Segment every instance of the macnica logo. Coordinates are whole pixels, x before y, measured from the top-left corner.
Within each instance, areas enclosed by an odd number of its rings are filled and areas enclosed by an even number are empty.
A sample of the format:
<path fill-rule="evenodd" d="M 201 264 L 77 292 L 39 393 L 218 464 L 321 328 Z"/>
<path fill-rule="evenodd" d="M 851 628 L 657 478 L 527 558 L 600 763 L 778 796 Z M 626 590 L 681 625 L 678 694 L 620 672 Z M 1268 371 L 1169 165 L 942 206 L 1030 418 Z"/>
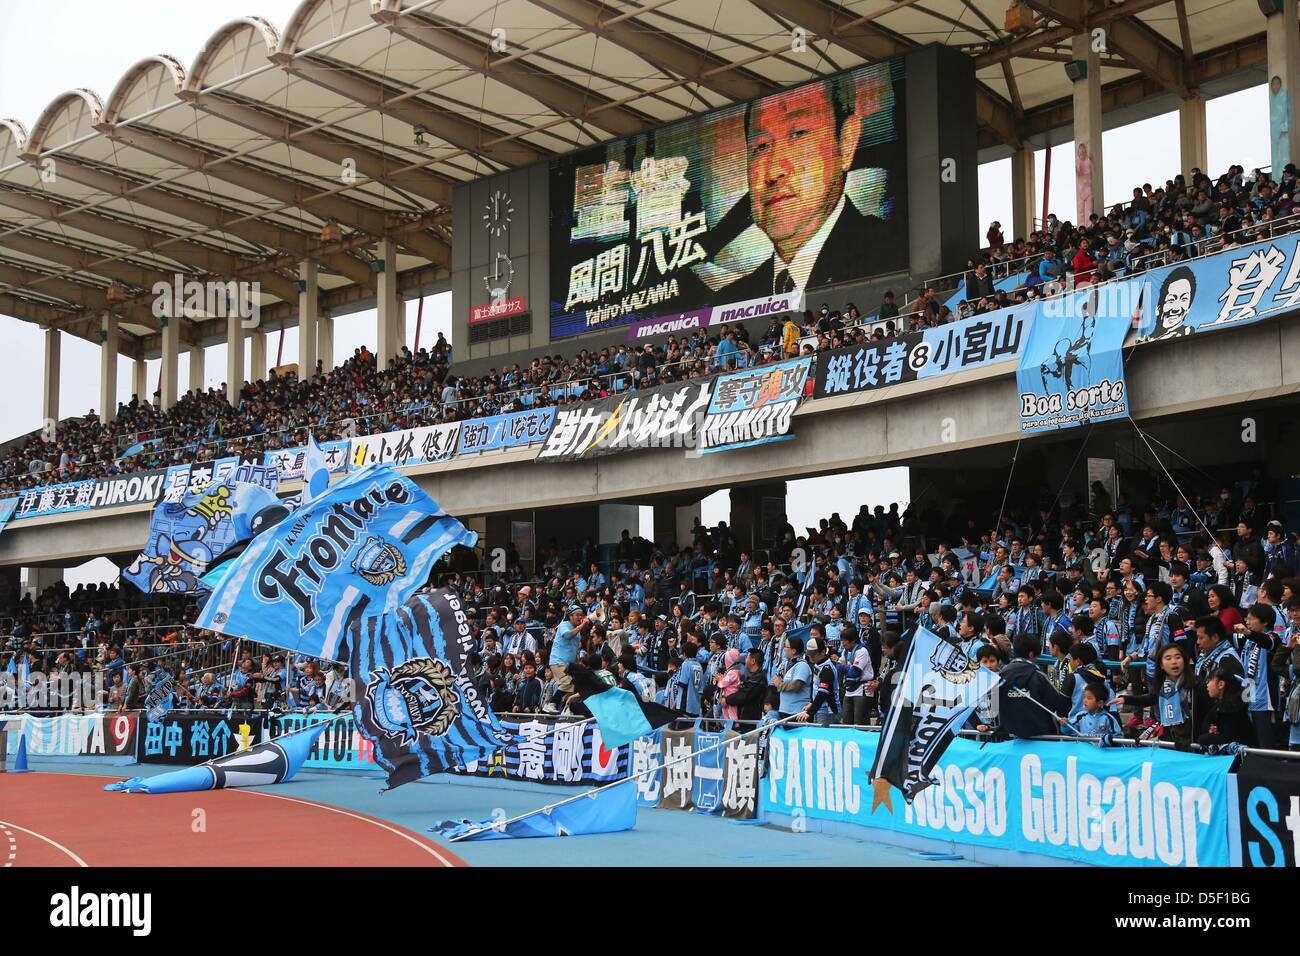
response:
<path fill-rule="evenodd" d="M 129 927 L 136 937 L 149 936 L 151 931 L 151 893 L 82 893 L 75 884 L 68 893 L 56 893 L 51 898 L 50 925 L 57 928 L 106 927 Z"/>

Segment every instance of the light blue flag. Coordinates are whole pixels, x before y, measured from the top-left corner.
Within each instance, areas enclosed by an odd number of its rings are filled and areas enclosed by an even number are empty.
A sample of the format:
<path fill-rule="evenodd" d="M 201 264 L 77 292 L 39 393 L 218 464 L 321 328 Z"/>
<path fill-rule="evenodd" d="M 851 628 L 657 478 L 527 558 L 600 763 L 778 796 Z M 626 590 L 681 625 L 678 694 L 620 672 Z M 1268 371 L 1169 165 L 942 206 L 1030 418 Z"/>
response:
<path fill-rule="evenodd" d="M 326 454 L 318 444 L 313 436 L 309 434 L 304 472 L 304 479 L 301 499 L 303 506 L 323 494 L 329 488 L 330 478 L 330 470 Z"/>
<path fill-rule="evenodd" d="M 455 545 L 472 546 L 478 538 L 390 464 L 378 464 L 351 474 L 259 536 L 233 562 L 198 615 L 196 626 L 298 652 L 309 657 L 340 661 L 339 644 L 349 628 L 366 615 L 378 615 L 401 606 L 427 580 L 432 564 Z"/>
<path fill-rule="evenodd" d="M 476 823 L 467 820 L 443 821 L 429 829 L 456 842 L 474 840 L 502 839 L 582 835 L 633 830 L 636 822 L 637 792 L 636 780 L 627 780 L 596 789 L 571 802 L 533 813 L 511 822 L 499 823 L 491 819 Z"/>
<path fill-rule="evenodd" d="M 289 511 L 272 491 L 260 484 L 238 481 L 222 481 L 205 485 L 202 490 L 186 493 L 180 502 L 160 502 L 155 508 L 151 522 L 149 537 L 141 554 L 120 575 L 145 593 L 203 593 L 208 587 L 200 580 L 214 560 L 234 546 L 250 540 L 263 530 L 284 518 Z"/>
<path fill-rule="evenodd" d="M 972 589 L 985 597 L 992 595 L 996 585 L 1001 569 L 1000 566 L 991 573 L 977 586 Z"/>
<path fill-rule="evenodd" d="M 124 459 L 132 457 L 151 447 L 159 445 L 163 442 L 161 438 L 156 438 L 137 442 L 125 450 L 120 457 Z"/>
<path fill-rule="evenodd" d="M 270 741 L 198 765 L 164 773 L 149 778 L 137 777 L 105 785 L 106 791 L 158 794 L 190 792 L 214 789 L 263 786 L 289 781 L 300 768 L 326 726 L 326 722 L 320 722 Z"/>
<path fill-rule="evenodd" d="M 18 497 L 14 497 L 0 501 L 0 534 L 2 534 L 10 519 L 15 512 L 18 501 Z"/>
<path fill-rule="evenodd" d="M 597 722 L 600 728 L 603 745 L 611 749 L 623 746 L 638 738 L 650 733 L 655 729 L 649 722 L 638 698 L 629 691 L 619 688 L 610 688 L 604 692 L 584 698 L 583 702 Z"/>

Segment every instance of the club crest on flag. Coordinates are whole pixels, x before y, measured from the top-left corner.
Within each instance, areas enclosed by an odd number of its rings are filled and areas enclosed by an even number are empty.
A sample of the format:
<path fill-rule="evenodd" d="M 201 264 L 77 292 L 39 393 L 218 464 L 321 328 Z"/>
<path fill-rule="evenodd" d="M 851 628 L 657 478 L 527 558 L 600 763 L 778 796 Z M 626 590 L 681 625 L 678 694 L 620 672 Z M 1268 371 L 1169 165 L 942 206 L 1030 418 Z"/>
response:
<path fill-rule="evenodd" d="M 406 560 L 397 548 L 375 536 L 369 536 L 353 562 L 352 567 L 359 575 L 372 585 L 380 586 L 388 584 L 406 572 Z"/>
<path fill-rule="evenodd" d="M 974 678 L 980 669 L 978 664 L 970 658 L 963 647 L 940 643 L 935 649 L 930 658 L 931 669 L 953 684 L 966 684 Z"/>
<path fill-rule="evenodd" d="M 365 699 L 376 727 L 389 738 L 397 738 L 399 745 L 406 746 L 415 742 L 420 733 L 438 736 L 445 734 L 460 713 L 459 699 L 454 686 L 455 678 L 450 668 L 441 661 L 426 657 L 410 659 L 390 670 L 382 668 L 375 671 L 367 687 Z"/>

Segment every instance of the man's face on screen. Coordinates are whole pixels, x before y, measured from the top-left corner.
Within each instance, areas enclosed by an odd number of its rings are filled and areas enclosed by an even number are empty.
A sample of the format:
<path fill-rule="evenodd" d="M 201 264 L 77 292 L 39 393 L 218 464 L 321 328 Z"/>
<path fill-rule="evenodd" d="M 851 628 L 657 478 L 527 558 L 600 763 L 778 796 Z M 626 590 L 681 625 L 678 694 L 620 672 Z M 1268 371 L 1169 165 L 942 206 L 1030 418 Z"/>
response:
<path fill-rule="evenodd" d="M 834 209 L 842 193 L 844 176 L 851 162 L 857 139 L 856 117 L 847 118 L 842 136 L 836 134 L 834 113 L 826 88 L 819 83 L 808 87 L 777 95 L 754 105 L 750 121 L 748 148 L 748 178 L 754 222 L 769 236 L 784 261 L 789 262 L 807 240 L 815 234 Z"/>

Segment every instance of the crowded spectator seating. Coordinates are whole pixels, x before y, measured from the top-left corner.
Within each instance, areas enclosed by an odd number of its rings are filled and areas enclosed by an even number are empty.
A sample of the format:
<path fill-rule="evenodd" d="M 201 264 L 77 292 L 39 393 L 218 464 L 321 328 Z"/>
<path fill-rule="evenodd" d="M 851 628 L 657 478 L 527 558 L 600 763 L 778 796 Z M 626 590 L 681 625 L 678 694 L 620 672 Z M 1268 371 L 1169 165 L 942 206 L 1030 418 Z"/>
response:
<path fill-rule="evenodd" d="M 548 663 L 557 626 L 579 608 L 594 623 L 581 639 L 579 660 L 648 700 L 658 699 L 691 717 L 757 719 L 762 692 L 735 711 L 722 676 L 739 666 L 774 690 L 809 639 L 825 642 L 838 673 L 835 718 L 865 725 L 880 721 L 896 682 L 907 629 L 919 623 L 996 668 L 1027 657 L 1060 694 L 1063 726 L 1077 680 L 1103 688 L 1129 736 L 1195 749 L 1230 744 L 1300 749 L 1300 721 L 1295 713 L 1300 686 L 1300 561 L 1295 530 L 1284 523 L 1276 483 L 1258 466 L 1226 482 L 1200 485 L 1184 496 L 1170 486 L 1140 505 L 1094 484 L 1091 497 L 1076 499 L 1047 487 L 1021 488 L 1003 514 L 945 513 L 936 503 L 862 507 L 846 522 L 837 511 L 800 534 L 787 521 L 760 550 L 738 542 L 726 523 L 695 526 L 690 541 L 650 541 L 625 531 L 616 544 L 545 545 L 528 569 L 511 548 L 505 573 L 482 570 L 473 551 L 458 548 L 434 569 L 428 585 L 456 587 L 471 610 L 477 650 L 470 658 L 471 674 L 484 699 L 499 713 L 562 713 L 582 706 L 562 691 Z M 180 598 L 134 597 L 115 587 L 55 588 L 14 608 L 3 621 L 3 642 L 44 672 L 125 670 L 105 691 L 99 707 L 133 709 L 159 673 L 177 679 L 179 707 L 335 710 L 347 707 L 352 691 L 343 665 L 305 659 L 187 627 L 194 608 Z M 1170 678 L 1157 668 L 1170 644 L 1188 657 L 1197 679 L 1187 686 L 1189 717 L 1175 728 L 1156 720 L 1154 698 Z M 980 714 L 969 733 L 997 737 L 996 719 Z M 851 680 L 866 691 L 864 705 L 849 709 L 844 691 Z M 1215 674 L 1236 682 L 1226 701 L 1207 683 Z M 172 629 L 155 640 L 154 621 Z"/>
<path fill-rule="evenodd" d="M 783 358 L 885 338 L 1000 309 L 1034 298 L 1204 255 L 1300 228 L 1300 211 L 1294 206 L 1295 168 L 1289 165 L 1276 179 L 1258 169 L 1247 177 L 1238 165 L 1214 179 L 1196 170 L 1189 183 L 1181 173 L 1162 187 L 1134 187 L 1132 200 L 1081 226 L 1050 216 L 1031 236 L 1004 240 L 999 222 L 989 228 L 988 247 L 971 258 L 967 273 L 931 280 L 899 302 L 890 291 L 872 315 L 848 302 L 839 310 L 827 303 L 788 322 L 776 317 L 755 343 L 741 324 L 669 337 L 664 345 L 625 345 L 536 358 L 474 376 L 451 375 L 451 347 L 440 334 L 434 346 L 412 353 L 406 347 L 388 369 L 378 372 L 373 354 L 362 347 L 335 369 L 317 368 L 310 377 L 276 376 L 244 386 L 237 408 L 230 405 L 223 388 L 185 394 L 167 413 L 137 396 L 106 426 L 93 414 L 60 422 L 52 434 L 42 430 L 14 443 L 0 459 L 0 496 L 51 483 L 148 470 L 236 454 L 251 455 L 304 443 L 308 430 L 321 441 L 587 400 L 611 393 L 710 375 L 722 369 L 779 361 Z"/>

